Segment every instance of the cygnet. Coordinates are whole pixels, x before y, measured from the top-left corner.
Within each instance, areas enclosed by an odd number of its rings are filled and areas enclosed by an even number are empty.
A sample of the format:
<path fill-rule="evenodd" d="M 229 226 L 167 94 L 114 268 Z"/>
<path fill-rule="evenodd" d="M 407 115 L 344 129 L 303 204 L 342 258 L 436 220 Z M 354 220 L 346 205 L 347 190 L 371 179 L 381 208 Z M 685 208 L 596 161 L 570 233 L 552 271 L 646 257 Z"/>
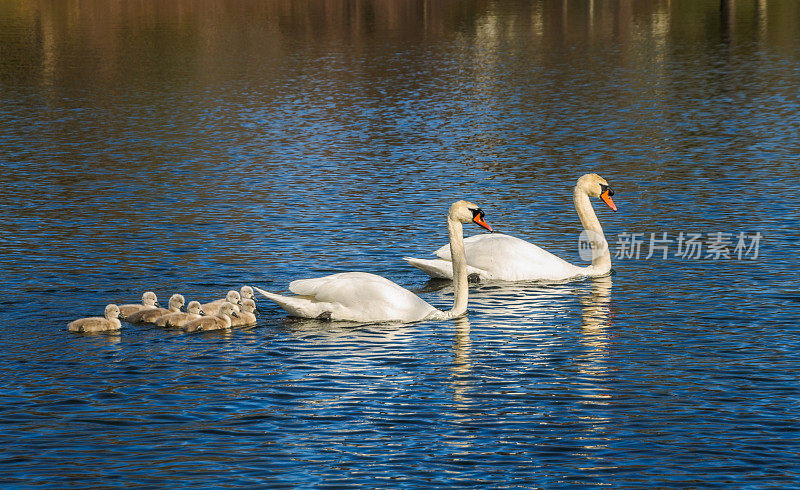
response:
<path fill-rule="evenodd" d="M 147 309 L 153 309 L 159 307 L 156 294 L 151 291 L 145 291 L 142 296 L 142 304 L 124 304 L 119 306 L 120 312 L 120 317 L 124 319 L 137 312 Z"/>
<path fill-rule="evenodd" d="M 168 309 L 160 308 L 145 310 L 135 313 L 128 317 L 126 320 L 131 323 L 155 323 L 157 319 L 166 314 L 177 312 L 180 312 L 185 303 L 185 300 L 183 296 L 179 294 L 175 294 L 170 297 Z"/>
<path fill-rule="evenodd" d="M 176 312 L 165 314 L 156 320 L 156 325 L 164 327 L 181 327 L 187 324 L 189 322 L 201 318 L 204 313 L 199 302 L 197 301 L 192 301 L 188 303 L 186 312 Z"/>
<path fill-rule="evenodd" d="M 182 329 L 187 332 L 206 331 L 219 330 L 229 330 L 231 327 L 231 316 L 237 317 L 237 313 L 234 311 L 233 304 L 226 302 L 222 306 L 217 314 L 212 316 L 205 316 L 187 323 Z"/>
<path fill-rule="evenodd" d="M 91 332 L 114 331 L 121 329 L 121 323 L 119 319 L 120 310 L 118 306 L 114 304 L 108 304 L 105 309 L 105 317 L 90 317 L 78 319 L 73 321 L 68 324 L 68 331 L 75 332 Z"/>

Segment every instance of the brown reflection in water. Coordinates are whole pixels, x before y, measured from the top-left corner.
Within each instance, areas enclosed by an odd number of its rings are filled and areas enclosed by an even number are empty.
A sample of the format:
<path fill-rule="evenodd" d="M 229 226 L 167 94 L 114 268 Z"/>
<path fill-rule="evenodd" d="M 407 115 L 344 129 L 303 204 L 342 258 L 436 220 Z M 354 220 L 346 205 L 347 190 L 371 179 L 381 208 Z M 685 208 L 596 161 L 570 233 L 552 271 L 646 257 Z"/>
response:
<path fill-rule="evenodd" d="M 321 1 L 247 1 L 195 0 L 120 2 L 75 0 L 58 2 L 35 1 L 5 2 L 0 6 L 0 18 L 9 18 L 11 25 L 22 29 L 7 29 L 0 37 L 3 46 L 3 76 L 30 77 L 32 65 L 38 65 L 39 76 L 46 81 L 58 80 L 66 71 L 111 81 L 123 78 L 144 67 L 160 70 L 164 75 L 186 73 L 194 76 L 262 67 L 294 50 L 297 42 L 324 47 L 332 43 L 346 43 L 357 50 L 378 41 L 418 41 L 476 35 L 480 43 L 500 42 L 523 32 L 547 46 L 586 45 L 616 40 L 625 51 L 638 48 L 647 37 L 655 41 L 654 49 L 665 49 L 664 41 L 673 38 L 705 40 L 713 30 L 732 41 L 764 39 L 773 44 L 791 45 L 798 36 L 800 7 L 797 2 L 757 0 L 618 2 L 596 0 L 552 2 L 424 1 L 333 0 Z M 546 49 L 539 55 L 559 58 L 562 53 Z"/>
<path fill-rule="evenodd" d="M 463 2 L 349 1 L 345 0 L 309 1 L 162 1 L 118 2 L 75 0 L 60 2 L 33 1 L 9 2 L 0 13 L 21 29 L 0 34 L 0 40 L 8 46 L 3 57 L 3 71 L 16 76 L 32 76 L 32 65 L 39 65 L 41 78 L 47 83 L 62 81 L 66 74 L 110 82 L 152 70 L 163 76 L 211 76 L 270 67 L 276 59 L 290 54 L 300 44 L 324 47 L 337 43 L 345 43 L 357 50 L 376 41 L 398 40 L 417 41 L 449 35 L 472 24 L 488 3 L 484 1 Z"/>

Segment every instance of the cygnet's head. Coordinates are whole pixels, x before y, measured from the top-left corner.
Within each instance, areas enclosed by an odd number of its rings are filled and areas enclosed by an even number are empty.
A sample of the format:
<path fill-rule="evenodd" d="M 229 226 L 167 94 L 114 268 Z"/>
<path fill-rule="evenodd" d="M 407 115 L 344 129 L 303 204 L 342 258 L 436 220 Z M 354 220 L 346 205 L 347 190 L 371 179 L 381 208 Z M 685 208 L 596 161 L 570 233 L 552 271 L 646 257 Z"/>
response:
<path fill-rule="evenodd" d="M 201 308 L 201 304 L 197 301 L 190 301 L 187 306 L 187 313 L 199 315 L 202 315 L 203 313 Z"/>
<path fill-rule="evenodd" d="M 169 310 L 174 311 L 180 311 L 181 307 L 183 307 L 185 303 L 185 298 L 180 294 L 174 294 L 170 297 L 169 304 Z"/>
<path fill-rule="evenodd" d="M 244 299 L 242 302 L 242 310 L 243 312 L 254 313 L 256 310 L 256 304 L 254 300 L 252 299 Z"/>
<path fill-rule="evenodd" d="M 477 205 L 465 200 L 459 200 L 452 204 L 449 209 L 448 216 L 451 218 L 464 223 L 473 222 L 486 229 L 492 233 L 492 228 L 484 219 L 484 212 Z"/>
<path fill-rule="evenodd" d="M 118 318 L 120 314 L 120 308 L 115 304 L 108 304 L 105 308 L 104 314 L 105 318 L 109 320 Z"/>
<path fill-rule="evenodd" d="M 254 291 L 252 287 L 247 285 L 240 287 L 240 295 L 242 300 L 250 299 L 254 299 Z"/>
<path fill-rule="evenodd" d="M 236 317 L 238 317 L 233 304 L 229 302 L 225 302 L 222 306 L 219 311 L 219 314 Z"/>
<path fill-rule="evenodd" d="M 158 304 L 157 297 L 155 293 L 151 291 L 145 291 L 142 296 L 142 304 L 146 306 L 157 306 Z"/>
<path fill-rule="evenodd" d="M 240 295 L 237 291 L 233 290 L 228 291 L 228 292 L 226 296 L 226 300 L 231 303 L 236 304 L 236 305 L 241 304 L 241 299 Z"/>
<path fill-rule="evenodd" d="M 614 194 L 606 180 L 597 174 L 593 173 L 586 174 L 579 178 L 576 185 L 576 189 L 578 189 L 591 197 L 598 197 L 609 206 L 612 210 L 617 211 L 617 207 L 611 198 Z"/>

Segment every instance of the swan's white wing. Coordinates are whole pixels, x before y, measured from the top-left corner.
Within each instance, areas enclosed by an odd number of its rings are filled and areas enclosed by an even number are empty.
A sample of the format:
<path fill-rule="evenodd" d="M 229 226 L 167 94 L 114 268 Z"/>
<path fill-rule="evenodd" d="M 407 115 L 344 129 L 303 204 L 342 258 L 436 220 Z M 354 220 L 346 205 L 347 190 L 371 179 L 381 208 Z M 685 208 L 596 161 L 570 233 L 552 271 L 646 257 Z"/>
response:
<path fill-rule="evenodd" d="M 435 259 L 420 259 L 409 257 L 403 257 L 409 264 L 421 270 L 429 275 L 433 278 L 452 279 L 453 275 L 453 267 L 451 261 L 439 258 Z M 468 265 L 467 270 L 468 275 L 476 274 L 482 278 L 489 279 L 487 272 Z"/>
<path fill-rule="evenodd" d="M 428 303 L 404 288 L 380 276 L 361 272 L 348 272 L 311 279 L 295 280 L 290 285 L 290 290 L 299 296 L 287 297 L 264 291 L 256 288 L 259 292 L 277 303 L 291 314 L 307 318 L 315 318 L 321 315 L 330 315 L 330 319 L 364 322 L 420 321 L 436 310 Z"/>
<path fill-rule="evenodd" d="M 473 267 L 481 271 L 481 276 L 488 279 L 511 281 L 532 280 L 562 280 L 582 275 L 583 269 L 569 263 L 549 252 L 533 244 L 518 238 L 502 234 L 481 234 L 469 237 L 464 240 L 468 266 Z M 450 261 L 450 252 L 449 245 L 445 245 L 433 253 L 442 259 Z"/>

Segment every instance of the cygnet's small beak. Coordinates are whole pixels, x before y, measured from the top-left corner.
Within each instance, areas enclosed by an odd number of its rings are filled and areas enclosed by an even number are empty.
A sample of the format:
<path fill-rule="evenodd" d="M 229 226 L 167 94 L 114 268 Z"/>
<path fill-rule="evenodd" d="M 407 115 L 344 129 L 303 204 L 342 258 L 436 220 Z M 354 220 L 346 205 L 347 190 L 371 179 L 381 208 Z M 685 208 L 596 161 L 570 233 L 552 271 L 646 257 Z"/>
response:
<path fill-rule="evenodd" d="M 204 316 L 207 314 L 202 310 L 199 310 L 199 315 Z"/>
<path fill-rule="evenodd" d="M 612 190 L 608 188 L 607 188 L 601 193 L 600 197 L 612 210 L 616 212 L 617 211 L 617 207 L 611 198 L 613 194 Z"/>
<path fill-rule="evenodd" d="M 154 306 L 159 307 L 161 306 L 159 302 L 157 300 L 154 304 Z"/>
<path fill-rule="evenodd" d="M 231 312 L 231 313 L 234 317 L 238 318 L 240 316 L 234 311 Z"/>

